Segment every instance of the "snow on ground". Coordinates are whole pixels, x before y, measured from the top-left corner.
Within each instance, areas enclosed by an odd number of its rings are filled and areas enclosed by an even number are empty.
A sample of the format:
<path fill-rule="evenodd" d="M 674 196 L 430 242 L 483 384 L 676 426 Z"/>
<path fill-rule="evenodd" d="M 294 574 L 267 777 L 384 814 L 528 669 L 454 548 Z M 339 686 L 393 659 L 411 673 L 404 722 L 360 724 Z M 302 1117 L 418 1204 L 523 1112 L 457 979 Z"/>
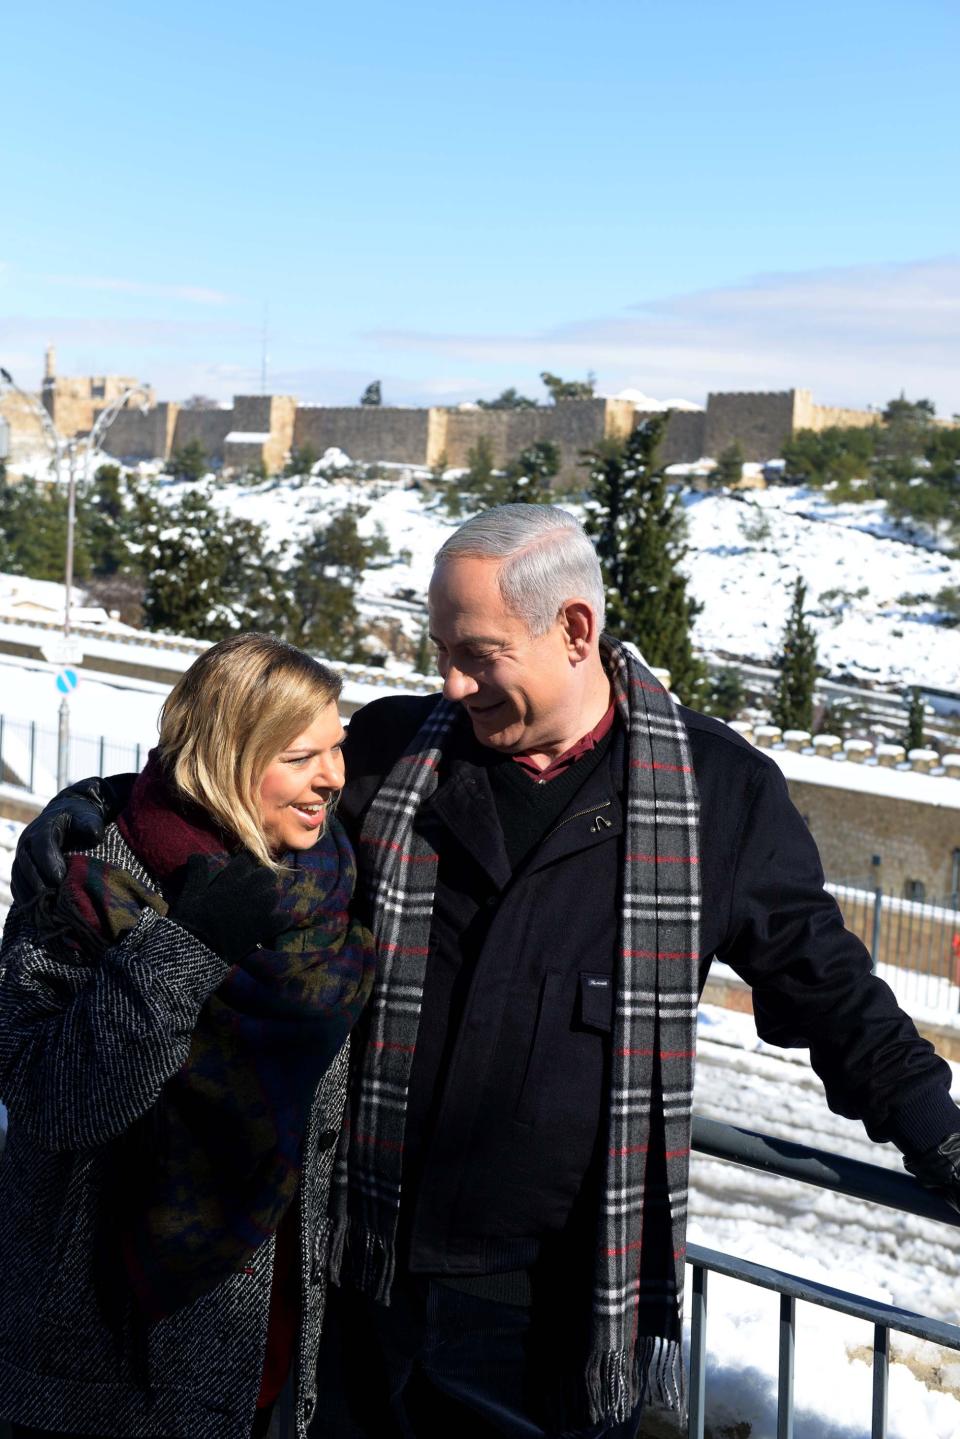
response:
<path fill-rule="evenodd" d="M 798 574 L 807 582 L 807 602 L 818 637 L 819 659 L 832 675 L 901 684 L 918 683 L 954 690 L 960 681 L 960 631 L 932 623 L 934 604 L 909 606 L 900 602 L 901 595 L 933 595 L 946 586 L 960 586 L 960 563 L 936 551 L 859 528 L 860 506 L 835 507 L 792 486 L 753 493 L 748 500 L 726 495 L 688 494 L 686 503 L 691 551 L 687 565 L 694 595 L 704 606 L 693 631 L 698 647 L 723 654 L 771 661 L 775 655 Z"/>
<path fill-rule="evenodd" d="M 805 579 L 822 661 L 832 675 L 903 686 L 914 682 L 951 690 L 960 686 L 960 630 L 933 623 L 937 607 L 931 602 L 901 603 L 901 596 L 933 595 L 948 586 L 960 586 L 960 560 L 952 559 L 888 520 L 883 502 L 835 505 L 821 494 L 798 486 L 778 486 L 746 495 L 687 493 L 690 550 L 686 563 L 695 597 L 704 604 L 693 631 L 696 644 L 705 651 L 766 662 L 774 658 L 797 574 Z M 456 524 L 416 482 L 427 473 L 393 467 L 396 479 L 365 481 L 317 475 L 306 484 L 272 480 L 256 486 L 228 484 L 217 489 L 217 501 L 222 507 L 266 525 L 272 542 L 299 537 L 346 505 L 358 504 L 368 508 L 360 529 L 370 533 L 380 524 L 391 545 L 395 563 L 368 573 L 361 592 L 365 613 L 379 616 L 397 599 L 422 603 L 436 551 Z M 423 613 L 414 611 L 405 618 L 409 634 L 418 634 Z M 167 491 L 174 497 L 181 487 L 170 485 Z"/>
<path fill-rule="evenodd" d="M 77 672 L 78 684 L 69 697 L 70 750 L 68 772 L 73 780 L 95 773 L 114 773 L 140 767 L 157 738 L 159 709 L 170 686 L 146 680 L 97 675 L 81 670 Z M 51 797 L 56 791 L 58 714 L 62 696 L 56 686 L 59 665 L 0 654 L 0 710 L 4 723 L 2 746 L 5 762 L 25 785 L 29 783 L 30 723 L 36 724 L 34 792 Z"/>
<path fill-rule="evenodd" d="M 694 1155 L 689 1230 L 689 1241 L 955 1323 L 960 1311 L 960 1230 Z M 893 1147 L 872 1145 L 861 1126 L 831 1114 L 804 1052 L 776 1050 L 757 1039 L 751 1017 L 705 1005 L 701 1011 L 695 1106 L 700 1114 L 897 1169 L 900 1155 Z M 718 1426 L 748 1423 L 750 1439 L 775 1439 L 778 1297 L 769 1291 L 711 1275 L 708 1288 L 708 1421 Z M 869 1325 L 802 1302 L 797 1310 L 795 1439 L 862 1439 L 870 1430 L 872 1331 Z M 960 1356 L 893 1333 L 888 1439 L 955 1439 L 960 1432 Z"/>

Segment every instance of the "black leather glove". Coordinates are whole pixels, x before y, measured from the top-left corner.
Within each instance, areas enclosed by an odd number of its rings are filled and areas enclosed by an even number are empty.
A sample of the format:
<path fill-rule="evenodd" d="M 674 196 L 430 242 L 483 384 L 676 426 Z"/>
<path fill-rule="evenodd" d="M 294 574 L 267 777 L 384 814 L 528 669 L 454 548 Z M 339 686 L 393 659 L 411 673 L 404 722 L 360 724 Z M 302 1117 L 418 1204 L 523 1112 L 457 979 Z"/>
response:
<path fill-rule="evenodd" d="M 960 1213 L 960 1132 L 953 1132 L 936 1146 L 916 1156 L 904 1158 L 904 1167 L 915 1176 L 923 1186 L 938 1191 L 950 1206 Z"/>
<path fill-rule="evenodd" d="M 57 890 L 66 875 L 65 851 L 93 846 L 102 841 L 106 824 L 112 821 L 128 802 L 136 775 L 121 775 L 108 778 L 88 778 L 60 792 L 24 830 L 19 842 L 11 873 L 11 888 L 14 900 L 21 905 L 28 905 Z"/>
<path fill-rule="evenodd" d="M 211 870 L 208 860 L 202 856 L 193 856 L 174 879 L 175 896 L 169 904 L 168 917 L 193 934 L 228 963 L 235 964 L 259 944 L 269 944 L 287 924 L 287 920 L 275 911 L 278 894 L 278 877 L 247 851 L 241 851 L 219 870 Z"/>

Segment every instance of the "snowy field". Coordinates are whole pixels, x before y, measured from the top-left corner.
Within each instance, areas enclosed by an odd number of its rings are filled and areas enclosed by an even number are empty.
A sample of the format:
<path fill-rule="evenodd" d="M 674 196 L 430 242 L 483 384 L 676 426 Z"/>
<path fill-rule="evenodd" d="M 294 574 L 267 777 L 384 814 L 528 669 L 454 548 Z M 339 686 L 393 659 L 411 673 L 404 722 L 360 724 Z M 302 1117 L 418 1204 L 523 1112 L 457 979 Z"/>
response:
<path fill-rule="evenodd" d="M 778 486 L 741 495 L 689 493 L 686 498 L 690 548 L 687 564 L 694 594 L 704 607 L 695 624 L 694 643 L 710 653 L 766 662 L 774 658 L 797 574 L 805 579 L 822 661 L 832 674 L 900 686 L 917 682 L 948 690 L 960 687 L 960 631 L 932 623 L 937 607 L 931 602 L 903 603 L 903 596 L 936 595 L 942 588 L 960 586 L 960 560 L 954 560 L 887 520 L 884 503 L 832 505 L 822 494 L 795 486 Z M 303 534 L 347 504 L 369 507 L 360 529 L 371 533 L 378 524 L 388 538 L 396 562 L 367 575 L 362 592 L 365 612 L 372 618 L 425 595 L 434 554 L 456 523 L 446 516 L 438 500 L 413 487 L 414 472 L 399 470 L 398 480 L 360 482 L 315 476 L 307 485 L 271 481 L 255 486 L 228 484 L 217 491 L 220 506 L 266 526 L 274 544 Z M 418 634 L 422 618 L 415 613 L 405 619 L 411 638 Z M 170 485 L 168 492 L 174 497 L 183 487 Z"/>

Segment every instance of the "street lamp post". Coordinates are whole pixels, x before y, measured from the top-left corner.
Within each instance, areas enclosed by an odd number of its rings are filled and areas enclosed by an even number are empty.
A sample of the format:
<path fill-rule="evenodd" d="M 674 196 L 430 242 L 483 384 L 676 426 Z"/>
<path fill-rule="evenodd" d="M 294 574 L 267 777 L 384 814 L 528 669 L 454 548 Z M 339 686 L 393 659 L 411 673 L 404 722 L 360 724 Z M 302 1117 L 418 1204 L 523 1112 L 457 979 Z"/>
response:
<path fill-rule="evenodd" d="M 145 413 L 149 403 L 149 395 L 141 385 L 130 386 L 100 411 L 87 435 L 64 438 L 57 429 L 45 406 L 17 385 L 8 371 L 0 366 L 0 377 L 40 420 L 44 436 L 51 452 L 50 468 L 55 468 L 57 482 L 61 481 L 62 460 L 67 458 L 67 519 L 63 640 L 58 656 L 60 664 L 68 664 L 73 660 L 75 645 L 71 637 L 71 615 L 76 519 L 77 454 L 83 449 L 83 476 L 88 481 L 90 461 L 102 437 L 121 411 L 135 395 L 141 396 L 140 410 Z M 57 788 L 62 789 L 67 784 L 69 756 L 69 702 L 66 692 L 60 703 L 58 717 Z"/>

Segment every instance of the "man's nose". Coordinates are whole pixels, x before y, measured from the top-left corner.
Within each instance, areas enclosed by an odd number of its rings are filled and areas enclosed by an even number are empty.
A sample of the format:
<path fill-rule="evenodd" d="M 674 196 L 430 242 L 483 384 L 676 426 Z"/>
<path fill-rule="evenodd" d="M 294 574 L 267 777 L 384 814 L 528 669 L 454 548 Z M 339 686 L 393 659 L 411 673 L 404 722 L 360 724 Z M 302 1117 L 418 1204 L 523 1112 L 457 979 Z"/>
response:
<path fill-rule="evenodd" d="M 450 664 L 444 676 L 443 697 L 450 701 L 461 701 L 478 691 L 478 685 L 475 680 L 454 665 Z"/>

